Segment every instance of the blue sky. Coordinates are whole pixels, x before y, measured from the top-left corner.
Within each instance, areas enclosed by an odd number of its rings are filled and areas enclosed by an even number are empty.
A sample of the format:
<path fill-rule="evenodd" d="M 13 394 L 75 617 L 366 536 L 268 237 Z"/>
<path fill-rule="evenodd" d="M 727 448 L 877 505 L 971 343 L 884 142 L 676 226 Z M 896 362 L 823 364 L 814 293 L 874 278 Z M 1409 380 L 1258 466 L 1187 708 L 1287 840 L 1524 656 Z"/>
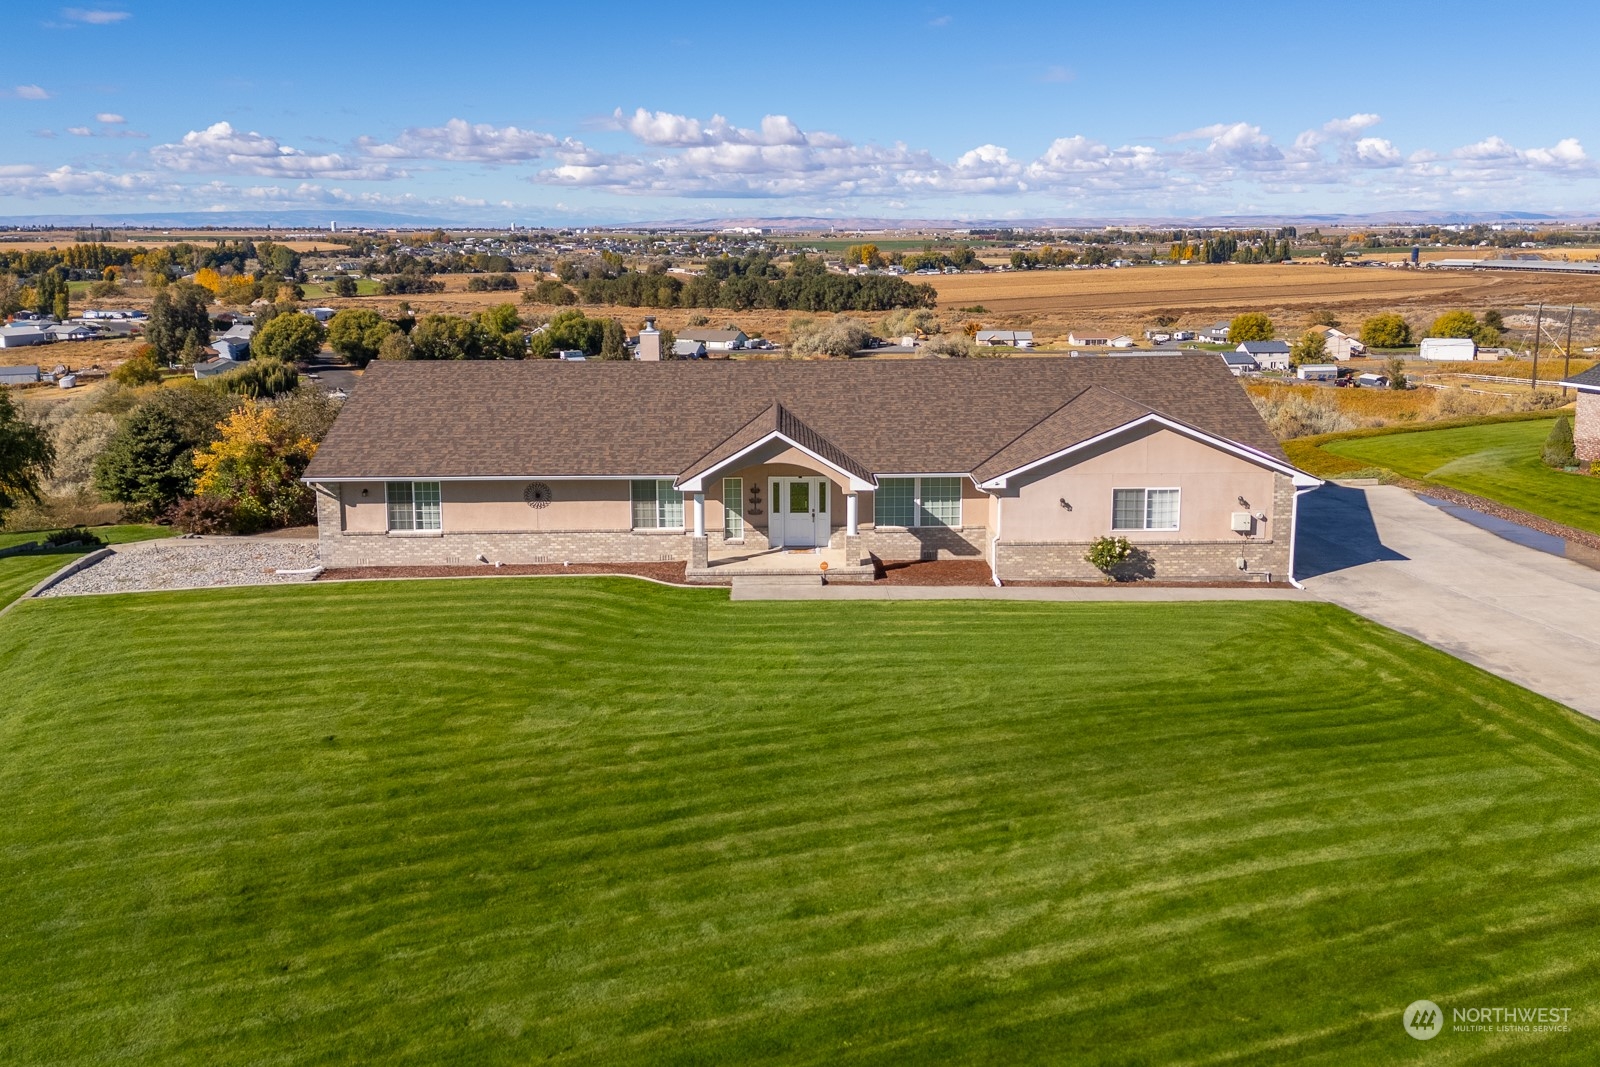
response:
<path fill-rule="evenodd" d="M 1594 214 L 1600 191 L 1600 114 L 1577 59 L 1549 41 L 1595 39 L 1600 5 L 1589 3 L 1050 3 L 569 4 L 342 0 L 215 17 L 174 1 L 112 0 L 80 7 L 11 2 L 0 106 L 9 135 L 0 164 L 0 215 L 232 209 L 374 209 L 471 220 L 535 224 L 786 215 L 982 218 L 1465 210 Z"/>

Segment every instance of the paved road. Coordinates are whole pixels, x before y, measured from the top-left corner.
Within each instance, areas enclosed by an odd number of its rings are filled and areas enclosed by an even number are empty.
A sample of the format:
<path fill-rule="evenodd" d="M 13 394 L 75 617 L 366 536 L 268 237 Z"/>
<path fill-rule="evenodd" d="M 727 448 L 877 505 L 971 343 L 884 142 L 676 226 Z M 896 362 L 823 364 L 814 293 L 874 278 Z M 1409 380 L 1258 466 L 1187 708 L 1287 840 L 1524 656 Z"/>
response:
<path fill-rule="evenodd" d="M 1395 486 L 1347 487 L 1329 484 L 1301 499 L 1297 576 L 1317 595 L 1596 718 L 1600 718 L 1600 570 L 1509 541 L 1456 518 Z"/>

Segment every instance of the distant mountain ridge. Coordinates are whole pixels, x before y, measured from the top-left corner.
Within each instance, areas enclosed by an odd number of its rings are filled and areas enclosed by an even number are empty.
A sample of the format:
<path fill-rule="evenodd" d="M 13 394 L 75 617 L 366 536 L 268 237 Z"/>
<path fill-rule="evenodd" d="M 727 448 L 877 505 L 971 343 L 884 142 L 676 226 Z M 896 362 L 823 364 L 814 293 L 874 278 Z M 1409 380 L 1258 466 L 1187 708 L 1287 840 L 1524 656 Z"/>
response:
<path fill-rule="evenodd" d="M 0 216 L 0 227 L 103 228 L 173 228 L 182 229 L 279 227 L 296 229 L 361 228 L 503 228 L 514 223 L 524 227 L 566 228 L 714 230 L 741 227 L 810 231 L 1024 229 L 1182 228 L 1339 227 L 1488 224 L 1493 223 L 1579 224 L 1600 222 L 1600 214 L 1566 215 L 1525 211 L 1448 211 L 1404 210 L 1350 214 L 1259 214 L 1255 215 L 1054 217 L 961 219 L 933 218 L 771 216 L 679 218 L 644 222 L 539 222 L 531 218 L 443 217 L 370 210 L 295 210 L 192 211 Z"/>

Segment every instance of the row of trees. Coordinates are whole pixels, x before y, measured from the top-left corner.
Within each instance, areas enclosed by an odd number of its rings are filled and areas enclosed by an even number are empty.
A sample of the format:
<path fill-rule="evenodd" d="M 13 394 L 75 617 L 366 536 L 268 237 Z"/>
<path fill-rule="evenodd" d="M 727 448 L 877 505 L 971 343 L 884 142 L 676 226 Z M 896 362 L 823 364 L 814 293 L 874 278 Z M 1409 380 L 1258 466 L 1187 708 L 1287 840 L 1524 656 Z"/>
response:
<path fill-rule="evenodd" d="M 548 303 L 574 302 L 656 308 L 777 309 L 815 312 L 884 311 L 904 307 L 934 307 L 938 296 L 930 285 L 914 285 L 901 277 L 882 275 L 843 275 L 829 272 L 821 261 L 801 254 L 795 257 L 786 272 L 780 272 L 762 257 L 760 269 L 748 269 L 754 264 L 728 259 L 711 261 L 705 273 L 686 281 L 675 275 L 624 270 L 614 276 L 592 276 L 576 282 L 570 300 L 551 290 L 535 289 L 558 297 Z"/>

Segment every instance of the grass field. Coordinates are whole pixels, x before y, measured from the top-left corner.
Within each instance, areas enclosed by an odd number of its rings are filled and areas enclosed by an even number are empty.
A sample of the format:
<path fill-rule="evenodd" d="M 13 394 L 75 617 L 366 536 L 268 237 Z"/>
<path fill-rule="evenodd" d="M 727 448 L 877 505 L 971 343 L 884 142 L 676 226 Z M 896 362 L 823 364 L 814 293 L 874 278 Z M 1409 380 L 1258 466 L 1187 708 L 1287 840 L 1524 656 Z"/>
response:
<path fill-rule="evenodd" d="M 1600 725 L 1326 604 L 1150 605 L 748 603 L 623 580 L 500 580 L 306 586 L 26 602 L 0 622 L 3 685 L 0 852 L 0 1061 L 61 1064 L 926 1062 L 1325 1063 L 1591 1062 L 1600 1038 Z M 1423 996 L 1450 1004 L 1571 1006 L 1571 1034 L 1405 1036 L 1400 1008 Z"/>
<path fill-rule="evenodd" d="M 23 555 L 0 558 L 0 609 L 4 609 L 26 593 L 34 586 L 83 553 L 75 550 Z M 13 695 L 8 688 L 3 690 L 9 697 Z"/>
<path fill-rule="evenodd" d="M 1600 534 L 1600 478 L 1564 473 L 1544 466 L 1540 452 L 1554 420 L 1539 419 L 1401 433 L 1328 442 L 1321 445 L 1322 450 L 1419 480 L 1437 483 L 1472 493 L 1578 528 Z"/>

